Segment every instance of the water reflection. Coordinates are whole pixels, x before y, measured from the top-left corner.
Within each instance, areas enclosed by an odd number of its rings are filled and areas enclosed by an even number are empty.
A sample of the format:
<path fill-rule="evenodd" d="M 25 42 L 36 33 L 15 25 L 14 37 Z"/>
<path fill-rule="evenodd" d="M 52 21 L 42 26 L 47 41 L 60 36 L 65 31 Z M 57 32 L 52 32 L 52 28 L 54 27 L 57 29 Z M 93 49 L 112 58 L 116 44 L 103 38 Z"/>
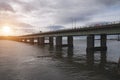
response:
<path fill-rule="evenodd" d="M 99 61 L 99 64 L 95 64 L 95 59 L 94 58 L 95 58 L 94 54 L 92 54 L 92 62 L 90 62 L 91 60 L 89 60 L 89 57 L 88 57 L 89 55 L 86 55 L 87 56 L 86 58 L 86 61 L 84 61 L 85 59 L 82 60 L 81 58 L 76 58 L 76 57 L 74 57 L 74 54 L 76 54 L 74 53 L 74 48 L 73 47 L 69 47 L 65 49 L 67 50 L 67 53 L 66 52 L 67 56 L 65 57 L 65 56 L 63 56 L 65 52 L 64 52 L 64 48 L 61 47 L 58 47 L 56 48 L 56 47 L 49 47 L 49 50 L 54 53 L 54 58 L 59 59 L 61 60 L 62 59 L 62 61 L 64 61 L 65 64 L 68 64 L 71 65 L 73 67 L 73 66 L 78 68 L 80 68 L 80 71 L 82 69 L 82 70 L 94 70 L 100 72 L 102 71 L 102 73 L 106 72 L 106 68 L 108 69 L 106 66 L 106 65 L 108 65 L 106 57 L 107 56 L 106 53 L 107 53 L 107 51 L 102 51 L 99 53 L 101 56 L 100 56 L 100 61 Z M 88 59 L 90 63 L 88 63 Z M 86 63 L 83 63 L 83 62 L 86 62 Z M 90 63 L 92 63 L 91 65 Z M 86 64 L 88 64 L 86 65 Z M 91 55 L 90 55 L 91 56 Z M 82 63 L 81 62 L 82 62 Z"/>
<path fill-rule="evenodd" d="M 85 59 L 82 60 L 83 59 L 76 57 L 78 58 L 74 57 L 75 52 L 74 54 L 74 48 L 72 47 L 68 47 L 67 46 L 66 51 L 65 53 L 64 50 L 64 48 L 60 47 L 49 47 L 50 54 L 51 52 L 54 58 L 55 56 L 56 59 L 63 58 L 61 59 L 66 58 L 69 60 L 70 61 L 75 60 L 79 60 L 79 61 L 83 62 Z M 87 62 L 83 64 L 88 64 L 86 65 L 90 68 L 94 68 L 95 62 L 94 58 L 95 58 L 94 54 L 87 55 L 89 54 L 86 55 L 86 60 L 87 61 L 84 61 L 85 62 Z M 104 68 L 107 62 L 106 59 L 106 51 L 101 51 L 100 55 L 101 54 L 100 58 L 101 56 L 100 63 L 98 64 L 99 68 Z M 64 53 L 66 54 L 66 56 L 65 58 Z M 90 56 L 92 55 L 92 57 Z M 91 59 L 90 60 L 90 58 L 91 58 Z M 75 61 L 73 61 L 73 62 L 74 62 Z"/>
<path fill-rule="evenodd" d="M 107 55 L 107 51 L 101 51 L 101 55 L 100 64 L 100 68 L 104 69 L 105 66 L 107 62 L 107 58 L 106 60 L 107 56 L 106 53 Z"/>
<path fill-rule="evenodd" d="M 56 58 L 62 58 L 63 57 L 62 54 L 63 56 L 62 49 L 61 47 L 60 47 L 56 47 L 56 53 L 55 51 Z"/>
<path fill-rule="evenodd" d="M 73 56 L 73 47 L 68 47 L 67 52 L 69 58 L 72 58 Z"/>
<path fill-rule="evenodd" d="M 65 48 L 59 48 L 47 46 L 42 47 L 35 45 L 30 45 L 22 43 L 13 42 L 9 42 L 3 41 L 4 42 L 0 42 L 3 45 L 0 45 L 0 66 L 0 80 L 119 80 L 120 78 L 114 78 L 112 74 L 112 77 L 111 74 L 113 69 L 116 64 L 106 62 L 106 58 L 104 55 L 104 57 L 102 56 L 100 64 L 97 64 L 95 63 L 92 69 L 91 70 L 87 64 L 86 66 L 86 58 L 83 59 L 83 56 L 81 57 L 82 50 L 78 51 L 79 54 L 76 54 L 77 51 L 76 48 L 69 48 L 71 47 Z M 102 71 L 98 66 L 102 63 L 103 66 L 104 64 L 104 68 Z M 100 54 L 103 55 L 105 54 Z M 8 45 L 9 43 L 9 47 Z M 96 60 L 94 61 L 96 62 Z M 110 69 L 109 67 L 110 65 Z M 114 72 L 116 72 L 115 70 Z M 111 73 L 109 73 L 110 71 Z"/>

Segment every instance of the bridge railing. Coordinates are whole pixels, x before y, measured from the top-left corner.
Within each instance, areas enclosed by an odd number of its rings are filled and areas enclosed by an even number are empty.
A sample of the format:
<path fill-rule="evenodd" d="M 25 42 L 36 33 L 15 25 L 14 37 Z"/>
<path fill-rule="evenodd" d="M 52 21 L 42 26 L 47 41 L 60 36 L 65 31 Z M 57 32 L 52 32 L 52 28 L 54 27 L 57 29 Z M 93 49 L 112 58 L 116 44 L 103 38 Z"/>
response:
<path fill-rule="evenodd" d="M 97 24 L 90 26 L 92 25 L 84 26 L 83 26 L 71 28 L 67 29 L 69 28 L 65 29 L 64 29 L 53 31 L 44 32 L 32 34 L 25 35 L 23 36 L 36 35 L 43 34 L 56 33 L 68 32 L 73 31 L 78 31 L 89 30 L 93 29 L 91 30 L 97 29 L 106 28 L 107 24 L 108 26 L 108 27 L 112 27 L 113 26 L 111 25 L 120 24 L 120 21 L 113 21 L 115 22 L 111 22 L 102 24 Z M 110 24 L 111 26 L 109 26 Z"/>

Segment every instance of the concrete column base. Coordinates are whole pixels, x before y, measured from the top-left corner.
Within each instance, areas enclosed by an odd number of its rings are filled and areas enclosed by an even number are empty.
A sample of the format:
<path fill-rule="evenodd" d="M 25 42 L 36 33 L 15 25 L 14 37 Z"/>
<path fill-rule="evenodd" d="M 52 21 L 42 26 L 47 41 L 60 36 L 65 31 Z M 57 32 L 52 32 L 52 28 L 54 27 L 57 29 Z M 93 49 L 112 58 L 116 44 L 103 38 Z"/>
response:
<path fill-rule="evenodd" d="M 68 36 L 67 43 L 68 41 L 68 47 L 73 47 L 73 36 Z"/>
<path fill-rule="evenodd" d="M 34 38 L 30 38 L 29 41 L 30 44 L 34 44 Z"/>
<path fill-rule="evenodd" d="M 87 48 L 86 50 L 87 54 L 87 58 L 86 56 L 87 60 L 87 64 L 93 66 L 94 62 L 94 35 L 88 35 L 87 38 Z"/>
<path fill-rule="evenodd" d="M 41 37 L 37 38 L 37 41 L 38 45 L 44 46 L 44 37 Z"/>
<path fill-rule="evenodd" d="M 49 37 L 49 45 L 52 46 L 54 45 L 53 41 L 53 37 Z"/>
<path fill-rule="evenodd" d="M 56 39 L 56 47 L 62 47 L 62 36 L 57 36 Z"/>

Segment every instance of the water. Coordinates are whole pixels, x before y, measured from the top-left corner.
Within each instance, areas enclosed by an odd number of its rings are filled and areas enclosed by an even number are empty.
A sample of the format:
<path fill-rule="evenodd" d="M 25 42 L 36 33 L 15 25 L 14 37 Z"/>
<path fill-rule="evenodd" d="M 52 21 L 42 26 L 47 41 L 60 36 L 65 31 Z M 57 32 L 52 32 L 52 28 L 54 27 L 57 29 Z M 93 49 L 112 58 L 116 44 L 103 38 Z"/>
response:
<path fill-rule="evenodd" d="M 32 45 L 18 42 L 1 40 L 0 43 L 0 80 L 119 80 L 119 78 L 114 77 L 108 74 L 107 75 L 105 71 L 99 71 L 99 69 L 97 68 L 93 69 L 89 69 L 87 65 L 86 67 L 86 56 L 85 58 L 86 52 L 86 41 L 82 40 L 75 40 L 74 43 L 73 55 L 67 55 L 68 51 L 69 50 L 65 47 L 59 50 L 60 49 L 51 48 L 47 45 L 48 46 L 41 47 L 36 45 Z M 108 47 L 107 58 L 108 62 L 118 62 L 118 58 L 120 57 L 120 53 L 119 55 L 120 49 L 119 50 L 120 44 L 120 42 L 116 41 L 108 41 L 107 45 L 110 47 Z M 98 52 L 96 52 L 95 57 L 96 62 L 99 61 L 99 56 L 100 56 Z M 100 41 L 96 41 L 96 46 L 100 45 L 97 43 Z M 71 51 L 68 53 L 72 53 Z"/>

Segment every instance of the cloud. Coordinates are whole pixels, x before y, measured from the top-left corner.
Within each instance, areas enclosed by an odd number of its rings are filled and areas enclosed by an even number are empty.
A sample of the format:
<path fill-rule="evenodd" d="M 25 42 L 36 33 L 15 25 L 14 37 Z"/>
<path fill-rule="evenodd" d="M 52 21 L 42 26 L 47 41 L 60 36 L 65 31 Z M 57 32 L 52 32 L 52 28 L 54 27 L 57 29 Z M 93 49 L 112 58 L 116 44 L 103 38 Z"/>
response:
<path fill-rule="evenodd" d="M 63 1 L 57 5 L 61 4 L 59 5 L 62 5 L 58 7 L 58 13 L 56 13 L 56 22 L 59 23 L 65 23 L 67 24 L 72 22 L 73 20 L 77 22 L 83 22 L 92 20 L 93 17 L 95 17 L 95 15 L 100 14 L 106 10 L 106 11 L 110 9 L 112 7 L 118 5 L 116 4 L 120 4 L 120 0 L 115 0 L 117 1 L 111 0 L 83 0 L 85 1 L 81 0 L 83 1 L 77 0 L 71 1 L 67 0 L 66 2 Z"/>
<path fill-rule="evenodd" d="M 34 33 L 36 32 L 32 29 L 27 28 L 29 29 L 27 29 L 23 28 L 25 29 L 21 29 L 22 33 L 23 31 L 23 34 Z M 20 31 L 20 30 L 20 29 L 15 29 L 16 31 Z M 18 35 L 20 35 L 19 33 Z"/>
<path fill-rule="evenodd" d="M 92 15 L 96 13 L 92 12 L 86 12 L 82 13 L 84 12 L 80 13 L 79 12 L 77 13 L 62 13 L 60 17 L 60 15 L 57 16 L 56 23 L 60 23 L 63 24 L 61 23 L 67 24 L 75 22 L 80 22 L 89 21 L 90 20 Z"/>
<path fill-rule="evenodd" d="M 15 32 L 13 33 L 18 35 L 22 33 L 26 34 L 27 33 L 32 33 L 36 32 L 35 28 L 36 27 L 31 24 L 26 23 L 16 20 L 14 18 L 11 20 L 6 20 L 2 19 L 4 20 L 0 19 L 0 30 L 1 28 L 1 27 L 6 26 L 12 27 L 10 28 Z"/>
<path fill-rule="evenodd" d="M 48 18 L 49 18 L 55 22 L 52 24 L 68 24 L 73 22 L 74 21 L 79 22 L 83 22 L 90 21 L 95 15 L 99 14 L 103 11 L 107 9 L 111 6 L 113 6 L 120 3 L 120 0 L 56 0 L 58 1 L 54 0 L 29 0 L 31 1 L 25 0 L 11 0 L 15 2 L 13 3 L 19 5 L 20 9 L 24 15 L 26 12 L 28 15 L 32 17 L 36 17 L 36 19 L 40 18 L 44 18 L 45 16 L 46 20 L 47 22 L 47 19 Z M 41 19 L 40 20 L 41 22 Z"/>
<path fill-rule="evenodd" d="M 20 22 L 22 23 L 19 22 L 15 24 L 19 26 L 22 28 L 33 28 L 35 27 L 29 24 L 25 23 Z"/>
<path fill-rule="evenodd" d="M 63 29 L 66 27 L 58 25 L 54 25 L 52 26 L 48 26 L 45 28 L 51 31 Z"/>
<path fill-rule="evenodd" d="M 103 13 L 106 13 L 106 14 L 106 15 L 101 17 L 101 22 L 104 22 L 105 20 L 105 16 L 109 17 L 108 14 L 110 14 L 105 12 L 109 11 L 107 10 L 111 10 L 113 16 L 115 12 L 113 7 L 117 5 L 116 11 L 120 12 L 120 8 L 119 10 L 120 4 L 120 0 L 0 0 L 0 11 L 5 11 L 5 13 L 4 14 L 0 14 L 0 22 L 2 18 L 3 19 L 5 24 L 5 22 L 7 23 L 9 22 L 23 29 L 23 31 L 26 31 L 27 28 L 27 32 L 32 32 L 32 28 L 34 32 L 34 27 L 35 29 L 37 28 L 36 25 L 39 26 L 40 30 L 45 30 L 43 29 L 50 30 L 57 30 L 63 28 L 67 28 L 65 27 L 69 25 L 73 22 L 77 22 L 80 26 L 83 22 L 85 24 L 93 21 L 94 22 L 100 22 L 98 21 L 97 21 L 98 15 L 102 15 Z M 6 11 L 9 11 L 13 13 L 9 13 Z M 54 26 L 48 26 L 49 25 L 56 25 Z M 117 15 L 117 17 L 120 16 L 120 15 Z M 44 28 L 44 26 L 47 26 L 47 27 Z M 60 25 L 64 25 L 62 26 L 58 26 Z M 58 23 L 59 25 L 57 25 Z"/>
<path fill-rule="evenodd" d="M 14 12 L 14 10 L 8 3 L 4 2 L 0 2 L 0 12 L 3 11 L 7 11 Z"/>
<path fill-rule="evenodd" d="M 120 4 L 120 0 L 97 0 L 98 3 L 103 5 L 106 6 L 113 6 L 117 4 Z"/>

